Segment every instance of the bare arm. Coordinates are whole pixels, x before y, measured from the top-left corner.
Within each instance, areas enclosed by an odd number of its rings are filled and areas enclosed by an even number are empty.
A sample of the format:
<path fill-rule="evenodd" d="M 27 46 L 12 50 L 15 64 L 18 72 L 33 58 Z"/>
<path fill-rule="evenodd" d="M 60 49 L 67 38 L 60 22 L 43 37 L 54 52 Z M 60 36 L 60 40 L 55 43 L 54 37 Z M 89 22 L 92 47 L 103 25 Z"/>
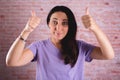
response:
<path fill-rule="evenodd" d="M 6 62 L 7 66 L 21 66 L 26 64 L 30 62 L 33 58 L 34 57 L 32 51 L 28 49 L 24 49 L 25 45 L 25 41 L 23 41 L 26 40 L 29 35 L 36 27 L 37 25 L 38 27 L 38 25 L 40 21 L 40 20 L 35 14 L 35 12 L 32 12 L 32 16 L 31 17 L 27 23 L 24 29 L 21 33 L 19 37 L 18 35 L 18 37 L 14 42 L 10 48 L 6 57 Z M 24 40 L 23 40 L 19 39 L 21 38 L 21 36 Z"/>
<path fill-rule="evenodd" d="M 96 47 L 93 51 L 91 55 L 92 58 L 95 59 L 110 59 L 114 58 L 114 51 L 112 47 L 110 42 L 107 37 L 99 28 L 98 26 L 98 29 L 92 32 L 95 34 L 95 35 L 100 46 L 101 47 Z"/>
<path fill-rule="evenodd" d="M 88 7 L 86 10 L 86 15 L 82 16 L 82 19 L 84 26 L 94 33 L 94 35 L 95 35 L 100 46 L 101 47 L 95 47 L 91 54 L 91 57 L 94 59 L 110 59 L 114 58 L 114 51 L 112 47 L 110 42 L 107 37 L 99 27 L 90 15 L 89 16 Z"/>

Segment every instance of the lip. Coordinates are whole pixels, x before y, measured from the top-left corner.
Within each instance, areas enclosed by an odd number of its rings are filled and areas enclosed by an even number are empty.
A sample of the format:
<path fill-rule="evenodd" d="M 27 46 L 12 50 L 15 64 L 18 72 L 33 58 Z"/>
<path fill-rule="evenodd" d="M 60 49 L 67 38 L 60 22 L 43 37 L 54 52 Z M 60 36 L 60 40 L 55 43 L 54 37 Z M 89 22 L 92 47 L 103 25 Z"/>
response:
<path fill-rule="evenodd" d="M 62 33 L 56 32 L 55 35 L 60 36 L 62 35 Z"/>
<path fill-rule="evenodd" d="M 62 34 L 60 33 L 55 33 L 60 36 Z"/>

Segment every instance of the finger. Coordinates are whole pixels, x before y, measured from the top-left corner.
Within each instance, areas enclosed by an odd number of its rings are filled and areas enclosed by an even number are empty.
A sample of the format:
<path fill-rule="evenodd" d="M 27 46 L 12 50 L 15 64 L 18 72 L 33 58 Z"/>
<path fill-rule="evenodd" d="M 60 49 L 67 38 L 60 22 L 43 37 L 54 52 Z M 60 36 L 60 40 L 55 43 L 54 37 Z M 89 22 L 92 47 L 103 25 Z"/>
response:
<path fill-rule="evenodd" d="M 89 8 L 87 6 L 86 10 L 85 14 L 86 12 L 86 15 L 89 15 Z"/>
<path fill-rule="evenodd" d="M 31 11 L 31 15 L 33 16 L 37 16 L 36 15 L 35 11 Z"/>
<path fill-rule="evenodd" d="M 89 15 L 84 15 L 83 17 L 82 15 L 82 20 L 86 20 L 91 18 L 90 17 Z"/>
<path fill-rule="evenodd" d="M 85 27 L 85 28 L 89 28 L 91 25 L 92 24 L 88 21 L 89 22 L 83 22 L 83 23 Z"/>

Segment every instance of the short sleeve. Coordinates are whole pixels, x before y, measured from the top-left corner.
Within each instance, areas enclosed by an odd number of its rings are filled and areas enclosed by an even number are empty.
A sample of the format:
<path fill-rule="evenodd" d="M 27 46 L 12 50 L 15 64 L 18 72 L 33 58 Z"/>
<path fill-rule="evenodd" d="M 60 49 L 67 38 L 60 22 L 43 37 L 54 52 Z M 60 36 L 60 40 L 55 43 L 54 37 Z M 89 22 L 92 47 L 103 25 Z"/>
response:
<path fill-rule="evenodd" d="M 82 41 L 82 49 L 85 56 L 85 61 L 90 62 L 92 61 L 92 58 L 90 57 L 91 53 L 93 50 L 95 46 L 92 45 Z"/>
<path fill-rule="evenodd" d="M 36 61 L 37 59 L 37 42 L 32 42 L 34 43 L 30 44 L 27 48 L 31 50 L 34 56 L 33 60 L 31 61 Z"/>

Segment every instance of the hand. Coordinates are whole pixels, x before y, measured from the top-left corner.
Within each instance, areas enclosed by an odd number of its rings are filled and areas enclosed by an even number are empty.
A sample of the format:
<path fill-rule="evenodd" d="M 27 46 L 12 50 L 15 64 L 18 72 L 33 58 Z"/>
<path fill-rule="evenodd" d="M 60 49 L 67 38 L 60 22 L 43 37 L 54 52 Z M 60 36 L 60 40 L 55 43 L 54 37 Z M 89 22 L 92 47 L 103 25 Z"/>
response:
<path fill-rule="evenodd" d="M 37 17 L 35 12 L 33 10 L 31 13 L 31 16 L 26 25 L 25 30 L 25 31 L 30 32 L 31 32 L 39 25 L 40 21 L 41 21 L 39 17 Z"/>
<path fill-rule="evenodd" d="M 90 15 L 89 13 L 88 6 L 86 9 L 85 15 L 82 16 L 82 21 L 84 25 L 87 29 L 92 30 L 92 31 L 98 28 L 97 24 L 96 23 Z"/>

